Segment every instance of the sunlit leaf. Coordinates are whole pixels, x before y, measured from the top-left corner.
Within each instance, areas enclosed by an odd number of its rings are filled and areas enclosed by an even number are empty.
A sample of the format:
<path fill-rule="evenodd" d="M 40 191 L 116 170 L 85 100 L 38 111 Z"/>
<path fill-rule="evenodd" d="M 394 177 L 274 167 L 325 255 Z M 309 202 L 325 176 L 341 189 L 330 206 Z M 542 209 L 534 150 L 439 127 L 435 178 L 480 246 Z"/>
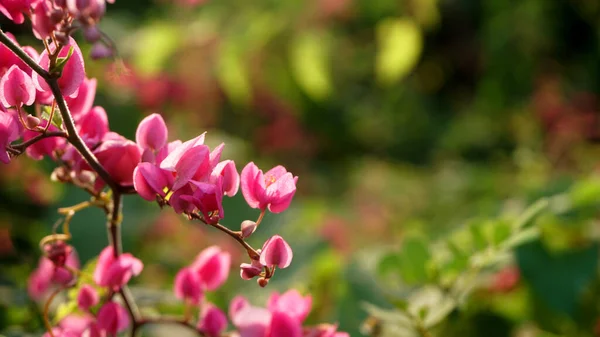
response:
<path fill-rule="evenodd" d="M 146 26 L 139 34 L 136 39 L 137 43 L 136 53 L 134 57 L 134 63 L 138 71 L 148 75 L 156 74 L 164 69 L 165 64 L 172 55 L 177 49 L 180 43 L 182 34 L 177 28 L 171 24 L 160 22 L 155 22 Z"/>
<path fill-rule="evenodd" d="M 377 80 L 384 85 L 389 85 L 405 77 L 416 65 L 420 57 L 423 46 L 423 39 L 421 31 L 417 24 L 410 19 L 406 18 L 396 18 L 392 19 L 386 19 L 378 23 L 376 30 L 378 48 L 376 58 L 376 63 L 375 67 Z"/>
<path fill-rule="evenodd" d="M 426 241 L 417 237 L 410 237 L 405 239 L 402 245 L 401 251 L 397 258 L 400 268 L 400 272 L 403 279 L 406 283 L 412 284 L 426 282 L 428 279 L 427 264 L 431 257 L 428 245 Z"/>
<path fill-rule="evenodd" d="M 290 48 L 290 54 L 293 76 L 303 90 L 314 100 L 322 100 L 330 95 L 332 91 L 332 86 L 330 77 L 329 58 L 330 53 L 329 48 L 330 43 L 325 35 L 320 32 L 312 31 L 307 31 L 296 37 L 292 42 Z"/>
<path fill-rule="evenodd" d="M 248 103 L 251 97 L 251 86 L 248 73 L 247 66 L 244 62 L 244 57 L 241 50 L 235 46 L 233 42 L 229 41 L 225 41 L 221 47 L 217 67 L 217 76 L 220 83 L 229 98 L 234 102 L 240 104 L 244 104 Z"/>

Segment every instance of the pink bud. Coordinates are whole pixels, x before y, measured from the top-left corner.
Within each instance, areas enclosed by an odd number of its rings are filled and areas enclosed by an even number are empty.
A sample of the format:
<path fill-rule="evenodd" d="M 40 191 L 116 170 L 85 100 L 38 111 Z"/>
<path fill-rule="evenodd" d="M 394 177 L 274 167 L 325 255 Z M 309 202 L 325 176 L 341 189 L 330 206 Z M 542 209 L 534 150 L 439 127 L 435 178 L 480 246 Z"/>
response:
<path fill-rule="evenodd" d="M 60 320 L 59 327 L 65 331 L 70 331 L 78 334 L 76 336 L 80 336 L 95 319 L 89 314 L 79 315 L 74 314 L 70 314 Z"/>
<path fill-rule="evenodd" d="M 76 124 L 81 137 L 88 143 L 95 144 L 99 143 L 109 131 L 108 118 L 104 108 L 96 106 L 80 116 Z"/>
<path fill-rule="evenodd" d="M 252 263 L 251 264 L 243 263 L 240 265 L 240 274 L 241 278 L 245 280 L 249 280 L 261 274 L 263 267 L 260 263 L 256 261 L 252 261 Z"/>
<path fill-rule="evenodd" d="M 71 56 L 63 68 L 61 77 L 57 80 L 62 93 L 65 96 L 70 96 L 76 94 L 78 89 L 85 78 L 84 60 L 80 49 L 73 38 L 69 38 L 69 42 L 63 47 L 59 53 L 59 58 L 66 58 L 71 47 L 73 51 Z M 44 79 L 34 72 L 32 75 L 33 82 L 37 89 L 43 92 L 51 92 L 50 88 Z M 48 70 L 50 62 L 47 49 L 41 53 L 38 63 L 44 69 Z M 51 52 L 54 52 L 56 46 L 52 45 L 50 48 Z"/>
<path fill-rule="evenodd" d="M 294 289 L 292 289 L 281 295 L 276 292 L 272 293 L 267 304 L 267 308 L 272 312 L 279 311 L 284 312 L 302 323 L 304 321 L 310 312 L 312 304 L 312 297 L 309 295 L 302 297 L 298 291 Z"/>
<path fill-rule="evenodd" d="M 77 91 L 77 96 L 73 97 L 64 97 L 67 103 L 70 111 L 76 121 L 83 115 L 87 113 L 92 108 L 95 96 L 96 94 L 97 82 L 96 78 L 90 79 L 85 78 L 82 82 Z"/>
<path fill-rule="evenodd" d="M 41 122 L 42 121 L 38 118 L 32 115 L 27 115 L 25 122 L 26 122 L 27 126 L 28 127 L 33 129 L 34 128 L 38 126 Z"/>
<path fill-rule="evenodd" d="M 270 330 L 271 336 L 301 337 L 302 337 L 302 328 L 301 323 L 287 313 L 285 312 L 277 311 L 272 313 L 272 317 L 270 326 Z"/>
<path fill-rule="evenodd" d="M 136 143 L 144 149 L 148 148 L 157 151 L 167 144 L 168 132 L 167 127 L 161 115 L 154 113 L 143 119 L 138 126 L 136 133 Z"/>
<path fill-rule="evenodd" d="M 267 333 L 272 319 L 272 314 L 266 309 L 249 305 L 247 305 L 236 311 L 233 317 L 231 317 L 233 325 L 236 327 L 241 336 L 261 337 L 266 336 L 286 336 L 284 335 L 275 335 Z"/>
<path fill-rule="evenodd" d="M 209 303 L 203 304 L 203 305 L 198 324 L 197 329 L 202 332 L 208 337 L 219 337 L 226 328 L 228 324 L 227 319 L 224 313 L 220 309 L 213 305 Z"/>
<path fill-rule="evenodd" d="M 0 145 L 2 146 L 2 150 L 0 150 L 0 161 L 6 164 L 10 163 L 10 158 L 6 148 L 12 141 L 16 140 L 20 137 L 19 132 L 19 128 L 17 122 L 12 115 L 8 113 L 0 112 Z"/>
<path fill-rule="evenodd" d="M 222 177 L 223 181 L 223 193 L 229 197 L 233 197 L 237 192 L 239 188 L 240 177 L 236 169 L 235 163 L 231 160 L 226 160 L 216 165 L 211 175 L 211 180 L 212 182 L 216 181 L 217 177 Z"/>
<path fill-rule="evenodd" d="M 0 13 L 4 14 L 8 18 L 14 22 L 14 23 L 19 24 L 23 23 L 25 18 L 23 14 L 29 12 L 29 8 L 31 5 L 31 0 L 4 0 L 0 2 Z"/>
<path fill-rule="evenodd" d="M 260 259 L 261 264 L 268 267 L 277 266 L 280 268 L 284 268 L 288 267 L 291 263 L 293 255 L 291 248 L 283 238 L 279 235 L 275 235 L 265 242 L 262 248 Z"/>
<path fill-rule="evenodd" d="M 91 50 L 90 55 L 93 60 L 96 60 L 110 58 L 114 56 L 114 50 L 102 42 L 101 41 L 97 41 L 92 45 L 92 49 Z"/>
<path fill-rule="evenodd" d="M 250 162 L 242 171 L 241 178 L 241 185 L 243 196 L 250 207 L 264 210 L 268 208 L 270 212 L 277 213 L 282 212 L 288 208 L 295 193 L 296 187 L 297 177 L 293 177 L 283 166 L 277 166 L 270 170 L 265 175 L 254 163 Z"/>
<path fill-rule="evenodd" d="M 238 295 L 231 300 L 228 311 L 229 318 L 233 321 L 235 316 L 239 312 L 243 309 L 250 306 L 250 305 L 246 298 L 242 296 Z"/>
<path fill-rule="evenodd" d="M 40 300 L 49 289 L 51 284 L 52 271 L 52 267 L 50 265 L 50 269 L 45 271 L 38 268 L 31 274 L 28 280 L 28 285 L 27 290 L 30 297 L 35 300 Z"/>
<path fill-rule="evenodd" d="M 15 65 L 12 65 L 9 69 L 2 77 L 0 81 L 0 101 L 4 107 L 8 108 L 13 106 L 16 107 L 20 107 L 24 105 L 31 105 L 35 100 L 35 95 L 36 93 L 35 88 L 31 79 L 25 72 Z"/>
<path fill-rule="evenodd" d="M 184 268 L 178 272 L 175 278 L 174 287 L 175 296 L 180 299 L 189 301 L 192 303 L 197 305 L 203 297 L 202 285 L 200 279 L 198 275 L 195 271 L 190 268 Z"/>
<path fill-rule="evenodd" d="M 115 291 L 117 290 L 128 282 L 132 276 L 135 276 L 140 274 L 143 268 L 143 263 L 138 259 L 128 253 L 122 254 L 117 258 L 114 257 L 112 247 L 108 246 L 103 250 L 99 256 L 95 271 L 94 272 L 94 280 L 98 285 L 108 287 Z"/>
<path fill-rule="evenodd" d="M 115 335 L 119 332 L 123 331 L 129 326 L 130 322 L 127 311 L 122 306 L 117 303 L 113 302 L 108 302 L 102 306 L 98 312 L 97 317 L 97 325 L 99 329 L 106 332 L 109 336 Z"/>
<path fill-rule="evenodd" d="M 99 29 L 96 25 L 92 26 L 87 26 L 83 28 L 83 34 L 85 39 L 90 42 L 95 42 L 101 39 L 102 35 Z"/>
<path fill-rule="evenodd" d="M 222 251 L 220 247 L 216 246 L 212 246 L 205 249 L 198 255 L 191 268 L 197 272 L 202 283 L 204 283 L 206 289 L 210 291 L 215 290 L 225 282 L 229 273 L 231 262 L 231 256 L 228 252 Z"/>
<path fill-rule="evenodd" d="M 105 0 L 66 0 L 66 4 L 69 11 L 72 15 L 79 19 L 83 22 L 87 24 L 90 20 L 93 22 L 97 22 L 104 15 L 105 11 Z"/>
<path fill-rule="evenodd" d="M 133 185 L 133 172 L 138 164 L 141 160 L 141 153 L 139 147 L 133 142 L 124 138 L 118 139 L 104 140 L 100 146 L 94 152 L 98 160 L 107 171 L 115 182 L 122 185 Z M 88 168 L 88 165 L 84 165 L 84 169 Z"/>
<path fill-rule="evenodd" d="M 52 18 L 50 9 L 45 1 L 40 1 L 35 6 L 31 17 L 33 30 L 34 34 L 37 38 L 41 40 L 45 40 L 49 38 L 56 27 L 57 22 Z"/>
<path fill-rule="evenodd" d="M 72 246 L 69 245 L 63 241 L 57 241 L 44 246 L 44 251 L 47 258 L 57 267 L 63 267 L 65 264 L 69 255 L 71 254 L 73 250 Z"/>
<path fill-rule="evenodd" d="M 257 223 L 251 220 L 246 220 L 241 223 L 241 233 L 243 238 L 247 238 L 252 234 L 253 234 L 257 227 Z"/>
<path fill-rule="evenodd" d="M 99 297 L 96 291 L 92 286 L 88 285 L 81 286 L 81 288 L 77 297 L 77 301 L 78 305 L 81 310 L 85 311 L 89 310 L 90 307 L 94 306 L 99 303 Z"/>

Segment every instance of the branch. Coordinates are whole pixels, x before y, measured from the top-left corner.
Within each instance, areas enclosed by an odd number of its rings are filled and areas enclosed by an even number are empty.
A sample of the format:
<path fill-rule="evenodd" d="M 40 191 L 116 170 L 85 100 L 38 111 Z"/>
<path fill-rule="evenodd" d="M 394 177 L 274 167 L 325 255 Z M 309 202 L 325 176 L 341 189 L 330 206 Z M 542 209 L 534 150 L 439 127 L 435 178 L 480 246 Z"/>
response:
<path fill-rule="evenodd" d="M 49 132 L 41 133 L 38 135 L 28 140 L 18 144 L 12 145 L 10 146 L 12 150 L 14 150 L 19 153 L 21 153 L 28 147 L 34 144 L 43 139 L 53 137 L 58 137 L 67 138 L 68 136 L 66 132 L 62 131 L 52 131 L 54 132 Z"/>
<path fill-rule="evenodd" d="M 248 254 L 251 259 L 256 260 L 260 259 L 260 254 L 251 246 L 246 242 L 239 232 L 233 231 L 219 223 L 211 223 L 206 221 L 201 217 L 195 214 L 190 214 L 191 219 L 196 219 L 202 221 L 204 224 L 209 225 L 227 234 L 233 238 L 237 241 L 246 249 Z"/>

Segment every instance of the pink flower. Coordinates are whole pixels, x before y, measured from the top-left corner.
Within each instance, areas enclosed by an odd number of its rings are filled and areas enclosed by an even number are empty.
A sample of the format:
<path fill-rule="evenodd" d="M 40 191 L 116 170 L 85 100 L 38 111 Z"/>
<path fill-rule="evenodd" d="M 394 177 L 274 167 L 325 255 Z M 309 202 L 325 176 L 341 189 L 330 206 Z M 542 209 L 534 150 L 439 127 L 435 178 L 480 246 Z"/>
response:
<path fill-rule="evenodd" d="M 10 163 L 10 158 L 6 148 L 9 144 L 19 138 L 19 128 L 17 122 L 11 114 L 3 112 L 0 112 L 0 145 L 2 146 L 2 150 L 0 150 L 0 161 L 6 164 Z"/>
<path fill-rule="evenodd" d="M 199 321 L 197 327 L 198 330 L 202 332 L 209 337 L 219 337 L 226 328 L 228 324 L 227 319 L 224 313 L 220 309 L 213 305 L 209 303 L 205 303 L 202 308 Z"/>
<path fill-rule="evenodd" d="M 68 106 L 71 113 L 76 121 L 80 118 L 79 117 L 85 114 L 92 108 L 96 93 L 97 83 L 96 78 L 90 79 L 85 78 L 82 82 L 77 91 L 77 96 L 73 97 L 65 97 Z"/>
<path fill-rule="evenodd" d="M 220 247 L 216 246 L 212 246 L 203 250 L 197 257 L 191 267 L 199 276 L 200 280 L 204 285 L 207 290 L 215 290 L 225 282 L 228 276 L 231 264 L 231 256 L 228 252 L 222 251 Z"/>
<path fill-rule="evenodd" d="M 35 100 L 36 91 L 32 80 L 29 75 L 20 69 L 17 65 L 12 65 L 4 75 L 0 81 L 0 101 L 4 107 L 8 108 L 11 107 L 20 107 L 24 105 L 31 105 Z"/>
<path fill-rule="evenodd" d="M 74 39 L 70 37 L 69 39 L 69 43 L 63 47 L 59 53 L 59 57 L 63 58 L 67 56 L 71 47 L 73 50 L 72 55 L 66 63 L 62 71 L 62 76 L 57 80 L 63 96 L 74 96 L 77 94 L 77 90 L 85 79 L 85 75 L 84 60 L 80 49 Z M 49 86 L 44 79 L 34 72 L 32 75 L 33 82 L 37 89 L 43 92 L 50 92 L 51 90 Z M 50 62 L 47 49 L 41 53 L 38 63 L 44 69 L 48 70 Z M 54 53 L 54 43 L 49 49 Z"/>
<path fill-rule="evenodd" d="M 90 21 L 97 22 L 104 15 L 105 11 L 105 0 L 66 0 L 66 4 L 69 11 L 72 15 L 86 23 Z"/>
<path fill-rule="evenodd" d="M 143 149 L 150 149 L 154 151 L 157 151 L 167 144 L 168 130 L 164 121 L 161 115 L 155 113 L 148 116 L 141 121 L 136 131 L 136 143 Z"/>
<path fill-rule="evenodd" d="M 233 324 L 237 329 L 241 337 L 269 337 L 268 332 L 272 319 L 272 315 L 270 311 L 266 309 L 249 305 L 246 305 L 235 311 L 231 319 Z M 280 336 L 286 336 L 285 334 Z M 274 337 L 278 335 L 273 335 Z"/>
<path fill-rule="evenodd" d="M 193 188 L 195 189 L 192 195 L 181 195 L 180 198 L 192 204 L 203 214 L 205 221 L 212 223 L 216 223 L 225 215 L 222 206 L 222 179 L 219 179 L 216 185 L 207 183 L 192 181 L 190 182 Z"/>
<path fill-rule="evenodd" d="M 41 337 L 52 337 L 50 336 L 57 337 L 80 337 L 80 334 L 74 331 L 67 330 L 57 327 L 52 329 L 52 335 L 48 332 L 44 333 Z"/>
<path fill-rule="evenodd" d="M 213 170 L 211 174 L 211 181 L 214 182 L 220 177 L 222 177 L 222 188 L 223 194 L 232 197 L 238 192 L 240 180 L 240 177 L 236 169 L 235 163 L 231 160 L 227 160 L 217 164 Z"/>
<path fill-rule="evenodd" d="M 281 295 L 276 292 L 272 293 L 268 301 L 267 306 L 271 312 L 280 311 L 285 313 L 301 322 L 304 321 L 310 312 L 312 304 L 312 297 L 309 295 L 302 297 L 298 291 L 294 289 L 292 289 Z"/>
<path fill-rule="evenodd" d="M 272 312 L 272 316 L 269 329 L 270 337 L 280 336 L 293 337 L 302 337 L 302 327 L 301 322 L 297 320 L 286 312 L 276 311 Z"/>
<path fill-rule="evenodd" d="M 81 335 L 94 320 L 94 319 L 90 314 L 80 315 L 70 314 L 65 317 L 60 321 L 59 326 L 64 331 L 70 331 L 78 334 L 78 336 Z"/>
<path fill-rule="evenodd" d="M 94 274 L 94 280 L 98 285 L 108 287 L 116 291 L 128 282 L 132 276 L 136 276 L 140 274 L 143 268 L 143 263 L 132 255 L 128 253 L 122 254 L 117 258 L 114 257 L 113 247 L 108 246 L 100 253 Z"/>
<path fill-rule="evenodd" d="M 81 310 L 86 311 L 91 307 L 97 305 L 99 302 L 99 297 L 97 292 L 92 286 L 88 285 L 83 285 L 78 293 L 77 300 L 78 306 Z"/>
<path fill-rule="evenodd" d="M 275 235 L 265 242 L 262 248 L 260 256 L 260 263 L 265 266 L 270 267 L 277 266 L 280 268 L 284 268 L 288 267 L 291 263 L 293 257 L 293 253 L 290 246 L 287 243 L 281 236 Z"/>
<path fill-rule="evenodd" d="M 165 188 L 168 189 L 173 183 L 173 178 L 170 173 L 148 162 L 143 162 L 138 164 L 133 173 L 133 185 L 138 194 L 143 198 L 149 201 L 155 200 L 157 195 L 164 197 L 166 196 Z"/>
<path fill-rule="evenodd" d="M 177 274 L 175 278 L 174 287 L 175 296 L 180 299 L 185 300 L 197 305 L 203 297 L 203 293 L 202 284 L 198 275 L 198 273 L 190 268 L 182 268 Z"/>
<path fill-rule="evenodd" d="M 189 182 L 194 176 L 205 175 L 208 173 L 210 167 L 209 158 L 209 150 L 208 146 L 204 145 L 204 134 L 185 142 L 173 149 L 160 164 L 160 168 L 167 171 L 172 172 L 175 178 L 172 186 L 173 190 L 177 190 Z"/>
<path fill-rule="evenodd" d="M 250 306 L 250 304 L 244 296 L 238 295 L 232 299 L 229 305 L 228 313 L 229 317 L 233 322 L 234 318 L 239 311 L 249 306 Z"/>
<path fill-rule="evenodd" d="M 24 22 L 24 17 L 23 12 L 27 13 L 31 4 L 31 0 L 0 0 L 0 12 L 4 14 L 8 18 L 18 25 Z"/>
<path fill-rule="evenodd" d="M 35 160 L 41 160 L 45 156 L 53 156 L 55 150 L 61 149 L 66 143 L 65 139 L 60 137 L 49 137 L 39 141 L 28 147 L 27 146 L 26 152 L 29 157 Z M 39 135 L 39 132 L 25 130 L 23 134 L 23 139 L 26 141 L 31 139 Z M 47 119 L 40 122 L 40 127 L 45 127 L 48 123 Z M 58 128 L 51 124 L 48 130 L 51 131 L 58 131 Z"/>
<path fill-rule="evenodd" d="M 133 172 L 138 164 L 141 160 L 141 155 L 139 147 L 133 142 L 122 137 L 119 139 L 104 140 L 100 146 L 94 152 L 98 160 L 110 175 L 115 182 L 122 185 L 133 185 Z"/>
<path fill-rule="evenodd" d="M 106 332 L 109 336 L 113 336 L 122 331 L 126 329 L 130 325 L 130 320 L 127 311 L 122 306 L 117 303 L 113 302 L 108 302 L 102 306 L 98 312 L 97 317 L 97 325 L 98 329 Z"/>
<path fill-rule="evenodd" d="M 108 119 L 104 107 L 96 106 L 80 115 L 76 125 L 81 136 L 87 144 L 94 146 L 101 141 L 109 131 Z"/>
<path fill-rule="evenodd" d="M 288 208 L 295 193 L 296 187 L 297 177 L 293 177 L 283 166 L 277 166 L 270 170 L 265 175 L 252 161 L 242 170 L 241 179 L 241 186 L 243 195 L 247 203 L 253 208 L 258 208 L 264 211 L 266 209 L 274 213 L 278 213 L 282 212 Z"/>
<path fill-rule="evenodd" d="M 46 40 L 50 37 L 52 33 L 56 28 L 57 22 L 52 19 L 51 14 L 51 10 L 48 6 L 47 1 L 39 1 L 34 7 L 33 12 L 31 17 L 33 32 L 36 37 L 41 40 Z"/>

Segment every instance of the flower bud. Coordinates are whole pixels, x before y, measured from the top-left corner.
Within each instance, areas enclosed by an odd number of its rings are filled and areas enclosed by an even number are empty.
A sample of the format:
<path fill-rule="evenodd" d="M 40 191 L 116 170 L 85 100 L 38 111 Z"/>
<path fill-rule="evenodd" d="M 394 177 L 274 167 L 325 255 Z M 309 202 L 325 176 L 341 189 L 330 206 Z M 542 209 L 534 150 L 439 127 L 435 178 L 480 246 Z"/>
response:
<path fill-rule="evenodd" d="M 184 268 L 178 272 L 175 278 L 174 287 L 174 292 L 176 297 L 180 299 L 188 301 L 194 304 L 198 304 L 203 297 L 202 286 L 198 274 L 190 268 Z"/>
<path fill-rule="evenodd" d="M 53 243 L 45 245 L 44 248 L 45 254 L 48 258 L 57 267 L 63 267 L 72 251 L 72 247 L 63 241 L 58 241 Z"/>
<path fill-rule="evenodd" d="M 114 51 L 103 43 L 99 41 L 98 41 L 93 44 L 90 54 L 91 58 L 95 60 L 110 58 L 114 55 Z"/>
<path fill-rule="evenodd" d="M 105 331 L 108 336 L 113 336 L 120 332 L 124 330 L 129 326 L 130 322 L 127 311 L 123 307 L 117 303 L 113 302 L 108 302 L 102 306 L 98 312 L 97 317 L 97 325 L 100 330 Z"/>
<path fill-rule="evenodd" d="M 216 246 L 211 246 L 202 251 L 195 260 L 191 267 L 193 269 L 198 273 L 200 280 L 205 285 L 206 289 L 210 291 L 215 290 L 225 282 L 229 273 L 231 262 L 231 256 L 228 252 L 222 251 L 220 247 Z"/>
<path fill-rule="evenodd" d="M 16 107 L 20 107 L 24 105 L 31 105 L 35 100 L 36 91 L 32 80 L 27 73 L 22 70 L 16 65 L 12 65 L 6 73 L 2 77 L 0 81 L 0 103 L 7 108 L 15 106 Z"/>
<path fill-rule="evenodd" d="M 253 261 L 253 263 L 251 264 L 244 263 L 240 265 L 240 274 L 241 278 L 245 280 L 249 280 L 261 274 L 262 270 L 262 265 Z"/>
<path fill-rule="evenodd" d="M 96 25 L 92 25 L 94 26 L 87 26 L 83 28 L 83 35 L 86 40 L 90 42 L 95 42 L 101 39 L 101 33 L 99 29 Z"/>
<path fill-rule="evenodd" d="M 284 268 L 288 267 L 291 263 L 293 257 L 293 253 L 290 246 L 287 243 L 281 236 L 275 235 L 265 242 L 260 255 L 260 263 L 265 266 L 270 267 L 276 266 L 280 268 Z"/>
<path fill-rule="evenodd" d="M 252 234 L 253 234 L 257 227 L 257 223 L 251 220 L 246 220 L 241 223 L 241 232 L 242 238 L 247 238 Z"/>
<path fill-rule="evenodd" d="M 94 306 L 99 303 L 99 297 L 95 289 L 89 285 L 85 285 L 81 287 L 81 288 L 78 294 L 77 299 L 78 306 L 81 310 L 85 311 L 89 310 L 90 307 Z"/>
<path fill-rule="evenodd" d="M 262 277 L 257 280 L 258 285 L 263 288 L 267 286 L 269 282 L 269 279 Z"/>
<path fill-rule="evenodd" d="M 199 321 L 197 327 L 198 330 L 204 333 L 208 337 L 216 337 L 220 336 L 222 332 L 226 329 L 228 323 L 225 314 L 220 309 L 213 305 L 209 303 L 205 303 L 202 308 Z"/>
<path fill-rule="evenodd" d="M 35 116 L 31 115 L 27 115 L 27 116 L 25 121 L 28 128 L 32 128 L 32 129 L 36 127 L 41 123 L 40 119 Z"/>

